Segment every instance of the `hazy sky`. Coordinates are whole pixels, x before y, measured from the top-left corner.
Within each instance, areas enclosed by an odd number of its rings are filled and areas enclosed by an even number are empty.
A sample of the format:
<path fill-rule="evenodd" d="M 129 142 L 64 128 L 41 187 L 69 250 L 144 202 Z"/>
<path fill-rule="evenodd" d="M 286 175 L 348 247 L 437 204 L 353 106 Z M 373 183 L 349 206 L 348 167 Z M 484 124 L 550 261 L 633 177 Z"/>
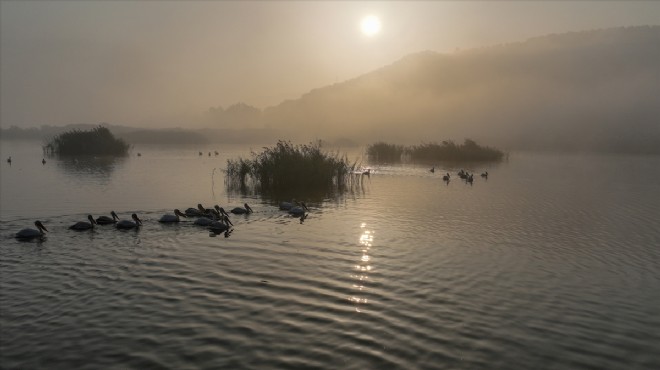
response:
<path fill-rule="evenodd" d="M 262 108 L 295 98 L 312 89 L 353 78 L 395 61 L 408 54 L 424 50 L 443 52 L 517 41 L 544 34 L 613 27 L 660 24 L 660 2 L 607 1 L 561 2 L 282 2 L 98 1 L 2 1 L 0 7 L 0 122 L 2 127 L 106 122 L 137 126 L 184 126 L 209 108 L 243 102 Z M 360 31 L 360 20 L 369 14 L 379 17 L 382 25 L 381 32 L 368 38 Z"/>

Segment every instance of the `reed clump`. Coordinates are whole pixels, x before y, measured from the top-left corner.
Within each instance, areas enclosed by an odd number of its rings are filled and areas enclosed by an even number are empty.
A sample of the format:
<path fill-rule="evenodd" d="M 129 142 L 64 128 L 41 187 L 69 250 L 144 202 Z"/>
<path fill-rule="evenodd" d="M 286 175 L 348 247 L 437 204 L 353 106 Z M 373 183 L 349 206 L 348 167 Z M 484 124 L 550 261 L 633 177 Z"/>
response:
<path fill-rule="evenodd" d="M 444 141 L 440 144 L 434 142 L 405 147 L 401 147 L 402 153 L 395 158 L 400 161 L 404 158 L 414 161 L 423 162 L 448 161 L 499 161 L 504 157 L 505 153 L 500 150 L 494 148 L 478 145 L 474 140 L 466 139 L 463 144 L 457 144 L 450 140 Z M 383 157 L 393 159 L 396 157 L 389 157 L 396 146 L 392 144 L 377 143 L 370 145 L 367 149 L 367 153 L 372 160 L 381 161 Z"/>
<path fill-rule="evenodd" d="M 253 159 L 240 158 L 227 160 L 226 179 L 230 187 L 237 188 L 253 187 L 264 193 L 288 193 L 298 191 L 308 191 L 312 189 L 330 192 L 347 188 L 354 182 L 354 172 L 356 164 L 350 165 L 346 157 L 324 152 L 319 142 L 306 145 L 294 145 L 290 142 L 280 140 L 274 147 L 264 147 L 262 152 L 258 153 L 252 152 Z"/>
<path fill-rule="evenodd" d="M 377 162 L 385 163 L 390 162 L 400 162 L 405 149 L 402 145 L 391 144 L 383 142 L 378 142 L 373 144 L 372 144 L 367 147 L 367 154 L 369 157 Z"/>
<path fill-rule="evenodd" d="M 84 155 L 105 156 L 126 156 L 130 147 L 123 139 L 117 138 L 113 135 L 107 127 L 99 126 L 88 131 L 76 129 L 59 134 L 49 141 L 43 148 L 47 154 L 51 154 L 65 156 Z"/>

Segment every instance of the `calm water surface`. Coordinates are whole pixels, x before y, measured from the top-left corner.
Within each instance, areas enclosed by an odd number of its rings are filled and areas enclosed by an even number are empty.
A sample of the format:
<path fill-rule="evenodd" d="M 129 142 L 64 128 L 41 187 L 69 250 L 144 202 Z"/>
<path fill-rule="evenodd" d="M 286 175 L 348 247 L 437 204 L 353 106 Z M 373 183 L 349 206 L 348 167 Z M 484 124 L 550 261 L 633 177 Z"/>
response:
<path fill-rule="evenodd" d="M 454 175 L 459 168 L 439 165 L 432 174 L 426 166 L 373 165 L 374 175 L 340 198 L 310 199 L 311 213 L 303 224 L 274 207 L 278 200 L 227 193 L 222 172 L 227 158 L 249 154 L 250 147 L 169 148 L 139 147 L 127 159 L 48 160 L 44 166 L 38 142 L 2 142 L 0 197 L 0 368 L 171 368 L 281 369 L 286 368 L 360 369 L 473 369 L 512 368 L 659 369 L 660 363 L 660 158 L 652 157 L 530 154 L 514 153 L 506 163 L 468 167 L 470 171 L 491 173 L 488 179 L 477 178 L 471 187 L 457 178 L 446 184 L 440 178 L 445 171 Z M 158 224 L 160 215 L 200 204 L 231 208 L 246 202 L 253 207 L 255 214 L 231 217 L 236 229 L 230 237 L 216 236 L 188 220 L 176 225 Z M 109 214 L 113 209 L 124 219 L 136 211 L 145 223 L 139 231 L 121 232 L 110 226 L 77 233 L 66 228 L 90 214 Z M 43 241 L 18 242 L 13 234 L 38 219 L 51 231 Z M 11 154 L 12 166 L 4 161 Z"/>

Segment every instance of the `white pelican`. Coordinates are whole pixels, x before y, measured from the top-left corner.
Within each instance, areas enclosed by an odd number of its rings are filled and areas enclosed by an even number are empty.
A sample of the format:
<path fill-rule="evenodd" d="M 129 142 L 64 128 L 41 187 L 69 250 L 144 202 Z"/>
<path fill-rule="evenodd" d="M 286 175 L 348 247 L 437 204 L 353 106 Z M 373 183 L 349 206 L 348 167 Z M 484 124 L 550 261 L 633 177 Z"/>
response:
<path fill-rule="evenodd" d="M 294 198 L 291 202 L 280 202 L 279 207 L 280 210 L 285 210 L 287 211 L 294 207 L 297 203 Z"/>
<path fill-rule="evenodd" d="M 202 216 L 207 215 L 209 211 L 206 209 L 200 204 L 199 205 L 198 203 L 197 208 L 189 208 L 185 210 L 186 217 L 187 216 Z"/>
<path fill-rule="evenodd" d="M 118 222 L 117 221 L 116 227 L 119 229 L 130 229 L 137 228 L 142 225 L 142 221 L 139 218 L 134 212 L 131 216 L 131 217 L 133 221 L 129 220 L 122 220 Z"/>
<path fill-rule="evenodd" d="M 220 218 L 219 212 L 212 208 L 211 213 L 213 216 L 213 218 L 203 217 L 197 218 L 194 222 L 195 225 L 200 226 L 210 226 L 212 223 Z"/>
<path fill-rule="evenodd" d="M 310 211 L 304 202 L 300 202 L 298 206 L 294 207 L 289 210 L 289 214 L 293 215 L 294 216 L 303 216 L 305 213 L 305 211 Z"/>
<path fill-rule="evenodd" d="M 224 232 L 229 230 L 231 224 L 232 227 L 233 225 L 227 216 L 222 216 L 219 221 L 215 221 L 210 224 L 209 227 L 210 230 L 216 233 L 219 233 Z"/>
<path fill-rule="evenodd" d="M 73 225 L 69 227 L 69 229 L 74 230 L 82 231 L 86 230 L 93 229 L 95 224 L 97 224 L 92 215 L 88 215 L 87 217 L 89 221 L 89 222 L 80 221 Z"/>
<path fill-rule="evenodd" d="M 223 207 L 218 207 L 220 206 L 216 205 L 214 207 L 216 211 L 217 211 L 220 216 L 228 216 L 227 212 L 225 211 Z"/>
<path fill-rule="evenodd" d="M 253 212 L 253 211 L 250 206 L 246 203 L 244 204 L 244 208 L 238 207 L 233 208 L 230 212 L 234 214 L 248 214 Z"/>
<path fill-rule="evenodd" d="M 44 225 L 39 221 L 35 221 L 34 225 L 38 228 L 37 229 L 27 228 L 21 230 L 14 236 L 18 239 L 26 240 L 44 236 L 44 231 L 48 232 Z"/>
<path fill-rule="evenodd" d="M 100 225 L 115 224 L 118 220 L 119 222 L 119 217 L 117 215 L 114 211 L 111 211 L 111 215 L 112 217 L 105 216 L 101 216 L 96 219 L 96 223 Z"/>
<path fill-rule="evenodd" d="M 179 211 L 179 209 L 174 209 L 174 214 L 166 214 L 162 216 L 159 220 L 159 222 L 164 223 L 173 223 L 180 222 L 180 217 L 188 218 L 187 217 L 187 216 Z"/>

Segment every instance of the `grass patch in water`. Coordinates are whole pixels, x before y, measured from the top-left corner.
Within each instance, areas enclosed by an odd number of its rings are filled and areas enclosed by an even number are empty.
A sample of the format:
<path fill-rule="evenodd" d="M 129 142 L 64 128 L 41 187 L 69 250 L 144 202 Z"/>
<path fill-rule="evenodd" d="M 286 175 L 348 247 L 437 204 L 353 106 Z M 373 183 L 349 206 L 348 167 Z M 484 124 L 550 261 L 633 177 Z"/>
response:
<path fill-rule="evenodd" d="M 83 155 L 106 156 L 126 156 L 130 147 L 124 140 L 115 137 L 107 127 L 99 126 L 91 130 L 87 131 L 76 129 L 59 134 L 49 141 L 43 148 L 44 153 L 65 156 Z"/>
<path fill-rule="evenodd" d="M 341 157 L 338 153 L 333 154 L 324 152 L 321 148 L 320 142 L 312 143 L 305 145 L 294 145 L 290 142 L 280 140 L 274 147 L 264 147 L 262 152 L 258 153 L 252 152 L 252 159 L 239 158 L 227 160 L 226 183 L 230 188 L 235 189 L 255 188 L 261 193 L 292 194 L 311 191 L 329 193 L 342 192 L 359 181 L 355 175 L 356 163 L 351 165 L 345 156 Z"/>

